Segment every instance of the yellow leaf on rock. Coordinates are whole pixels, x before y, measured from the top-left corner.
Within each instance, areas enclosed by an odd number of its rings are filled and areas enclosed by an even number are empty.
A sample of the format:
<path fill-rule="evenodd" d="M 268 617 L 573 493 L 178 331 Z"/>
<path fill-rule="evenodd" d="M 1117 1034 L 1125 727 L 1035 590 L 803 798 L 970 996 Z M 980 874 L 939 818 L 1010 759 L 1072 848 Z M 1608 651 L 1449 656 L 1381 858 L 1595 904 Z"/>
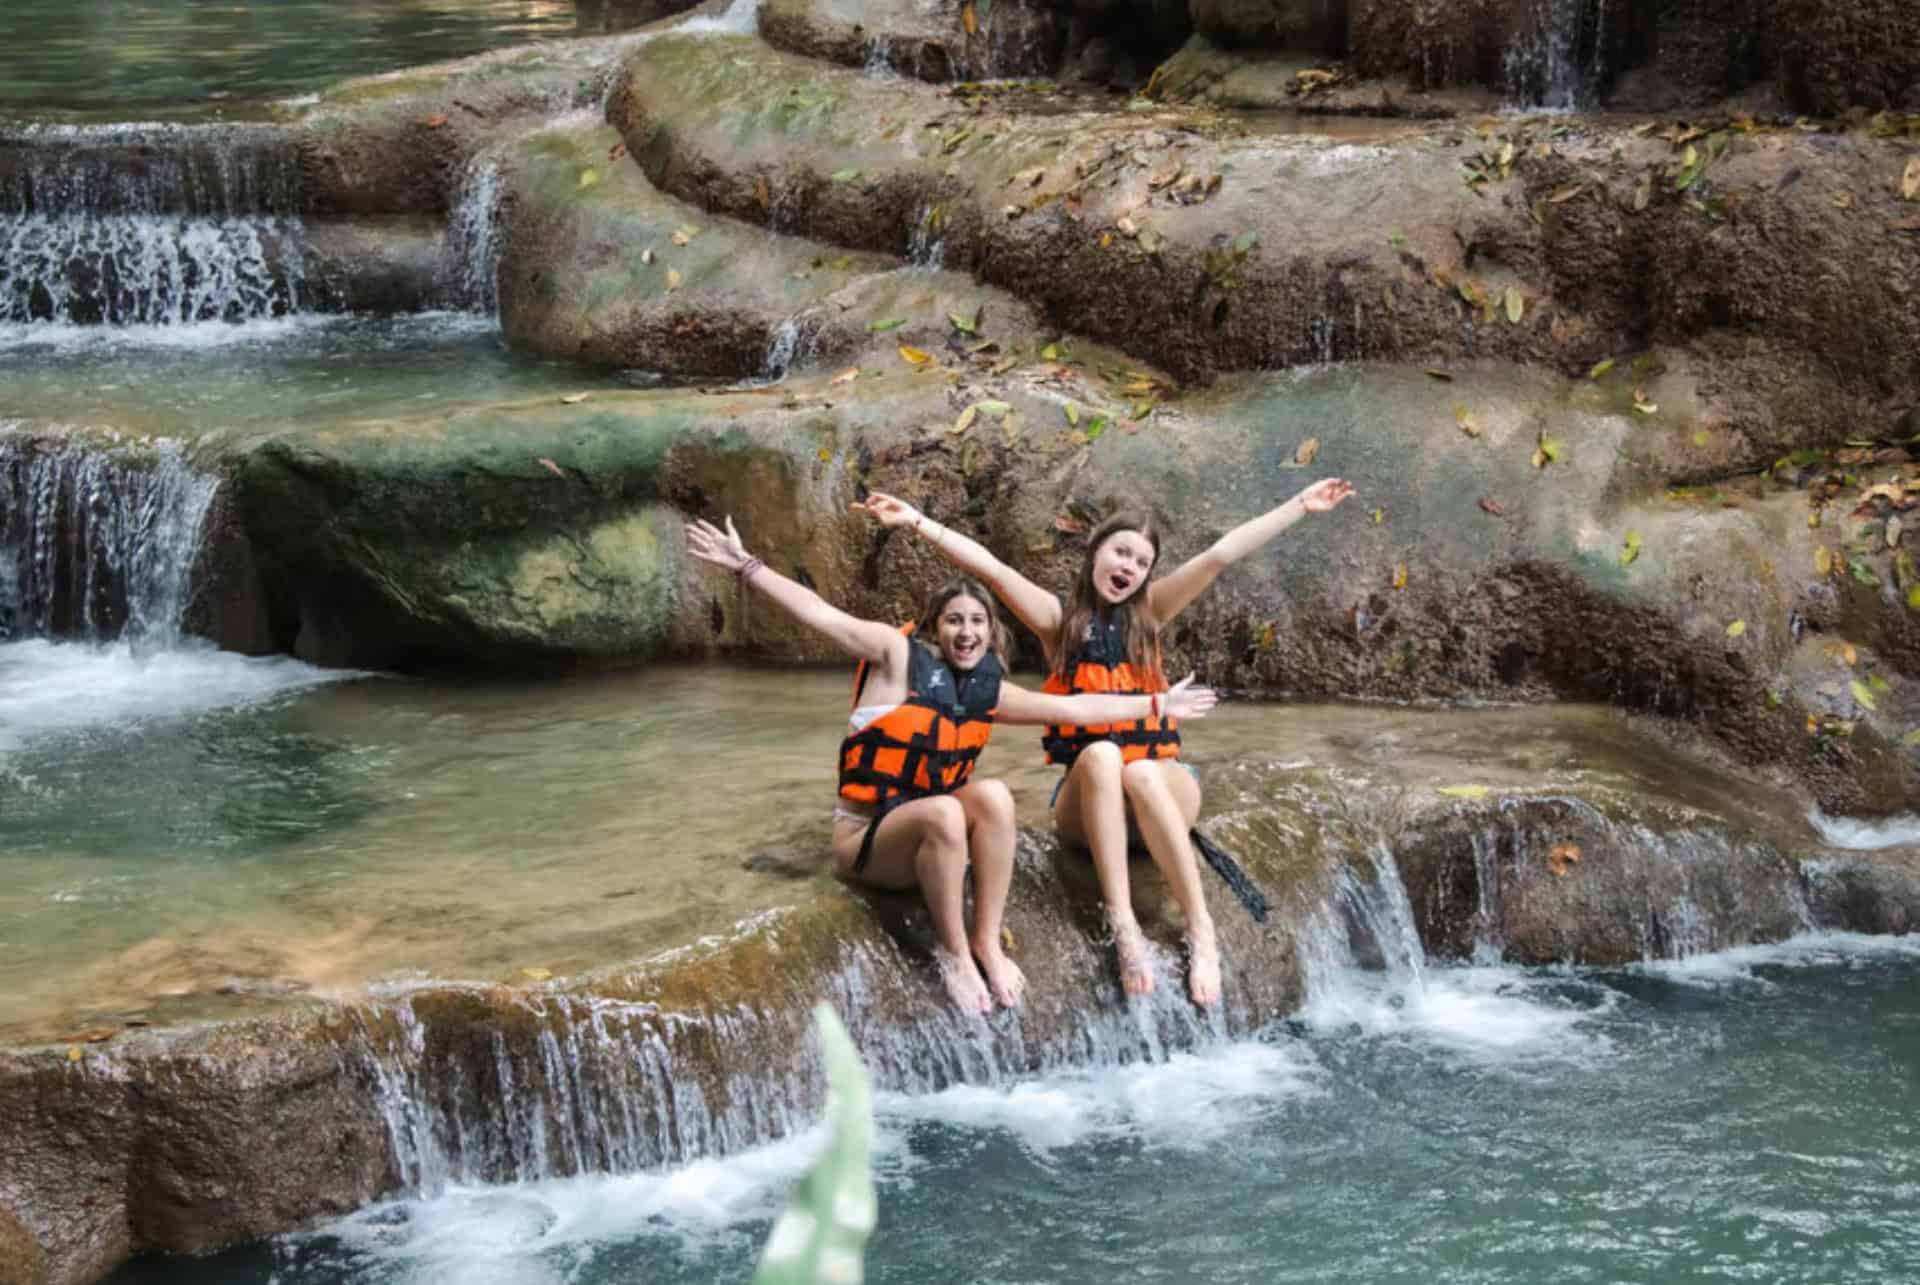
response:
<path fill-rule="evenodd" d="M 1294 455 L 1294 463 L 1303 466 L 1310 465 L 1316 457 L 1321 444 L 1317 437 L 1309 437 L 1299 446 Z"/>
<path fill-rule="evenodd" d="M 978 405 L 969 405 L 959 415 L 952 426 L 948 431 L 952 435 L 958 435 L 967 431 L 975 421 L 978 413 Z"/>
<path fill-rule="evenodd" d="M 82 1049 L 78 1046 L 73 1046 L 68 1049 L 66 1057 L 69 1062 L 77 1063 L 83 1060 L 84 1055 Z"/>
<path fill-rule="evenodd" d="M 582 392 L 578 393 L 570 394 L 560 397 L 560 403 L 568 405 L 574 405 L 582 403 L 589 399 L 591 394 L 587 392 Z"/>
<path fill-rule="evenodd" d="M 1739 638 L 1746 632 L 1747 624 L 1745 619 L 1732 621 L 1726 628 L 1725 635 L 1729 638 Z"/>
<path fill-rule="evenodd" d="M 681 286 L 682 276 L 677 270 L 669 269 L 666 275 L 666 289 L 670 292 L 676 290 Z"/>
<path fill-rule="evenodd" d="M 909 364 L 917 366 L 925 366 L 932 361 L 931 355 L 923 350 L 907 345 L 901 345 L 898 349 L 899 355 Z"/>
<path fill-rule="evenodd" d="M 521 969 L 522 975 L 530 979 L 538 981 L 550 979 L 552 975 L 550 970 L 543 967 L 527 967 Z"/>
<path fill-rule="evenodd" d="M 961 12 L 962 25 L 968 36 L 978 35 L 978 18 L 976 8 L 973 0 L 968 0 L 963 6 Z"/>
<path fill-rule="evenodd" d="M 1456 420 L 1462 432 L 1468 436 L 1477 438 L 1481 435 L 1482 429 L 1473 413 L 1464 405 L 1455 405 L 1455 412 Z"/>
<path fill-rule="evenodd" d="M 1487 797 L 1490 792 L 1488 787 L 1475 785 L 1468 786 L 1456 786 L 1439 788 L 1437 792 L 1442 796 L 1466 799 L 1477 799 Z"/>
<path fill-rule="evenodd" d="M 1409 570 L 1406 564 L 1402 563 L 1395 566 L 1393 575 L 1392 586 L 1396 591 L 1404 589 L 1408 582 Z"/>
<path fill-rule="evenodd" d="M 1830 575 L 1833 569 L 1833 556 L 1831 550 L 1825 546 L 1821 546 L 1815 549 L 1814 559 L 1816 572 L 1823 577 Z"/>
<path fill-rule="evenodd" d="M 592 187 L 600 181 L 600 174 L 597 169 L 589 167 L 583 170 L 578 177 L 578 188 L 583 189 Z"/>
<path fill-rule="evenodd" d="M 1506 316 L 1511 324 L 1518 324 L 1523 318 L 1525 306 L 1522 294 L 1516 287 L 1507 287 L 1504 298 Z"/>
<path fill-rule="evenodd" d="M 1910 201 L 1920 200 L 1920 155 L 1909 159 L 1902 176 L 1900 188 L 1903 199 Z"/>
<path fill-rule="evenodd" d="M 1850 682 L 1849 687 L 1850 692 L 1858 703 L 1865 709 L 1871 712 L 1878 709 L 1872 693 L 1867 684 L 1857 679 Z"/>

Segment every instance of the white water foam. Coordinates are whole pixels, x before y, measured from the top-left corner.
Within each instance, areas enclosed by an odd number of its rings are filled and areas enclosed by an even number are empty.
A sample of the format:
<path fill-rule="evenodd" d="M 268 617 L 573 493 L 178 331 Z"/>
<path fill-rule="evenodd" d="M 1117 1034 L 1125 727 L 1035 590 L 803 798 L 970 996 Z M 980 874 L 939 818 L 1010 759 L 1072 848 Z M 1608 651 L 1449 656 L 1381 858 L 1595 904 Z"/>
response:
<path fill-rule="evenodd" d="M 881 1095 L 876 1110 L 883 1127 L 930 1123 L 972 1130 L 995 1129 L 1010 1133 L 1027 1149 L 1041 1152 L 1119 1136 L 1170 1147 L 1206 1147 L 1261 1115 L 1324 1093 L 1321 1064 L 1303 1044 L 1245 1041 L 1174 1054 L 1163 1061 L 1063 1071 L 1042 1078 L 995 1087 L 960 1085 L 927 1095 Z"/>
<path fill-rule="evenodd" d="M 0 351 L 37 348 L 53 351 L 110 351 L 124 348 L 194 350 L 269 345 L 315 328 L 342 322 L 342 317 L 317 314 L 296 314 L 234 322 L 207 320 L 169 324 L 146 324 L 111 326 L 62 322 L 0 322 Z"/>
<path fill-rule="evenodd" d="M 209 643 L 181 640 L 152 650 L 128 643 L 94 644 L 28 639 L 0 645 L 0 756 L 14 752 L 44 737 L 149 720 L 187 717 L 219 709 L 256 704 L 287 693 L 327 683 L 366 677 L 357 671 L 321 669 L 287 657 L 248 657 L 218 650 Z"/>
<path fill-rule="evenodd" d="M 701 35 L 749 35 L 757 32 L 760 0 L 734 0 L 719 14 L 700 14 L 683 21 L 670 29 L 676 34 Z"/>
<path fill-rule="evenodd" d="M 1828 815 L 1816 809 L 1808 817 L 1809 822 L 1828 845 L 1848 850 L 1869 851 L 1920 843 L 1920 817 L 1909 814 L 1874 820 Z"/>
<path fill-rule="evenodd" d="M 1766 980 L 1755 970 L 1827 967 L 1861 967 L 1877 963 L 1920 961 L 1920 935 L 1894 937 L 1838 932 L 1816 932 L 1770 944 L 1745 946 L 1681 959 L 1647 961 L 1635 966 L 1633 971 L 1683 985 L 1713 990 L 1738 985 L 1766 985 Z"/>

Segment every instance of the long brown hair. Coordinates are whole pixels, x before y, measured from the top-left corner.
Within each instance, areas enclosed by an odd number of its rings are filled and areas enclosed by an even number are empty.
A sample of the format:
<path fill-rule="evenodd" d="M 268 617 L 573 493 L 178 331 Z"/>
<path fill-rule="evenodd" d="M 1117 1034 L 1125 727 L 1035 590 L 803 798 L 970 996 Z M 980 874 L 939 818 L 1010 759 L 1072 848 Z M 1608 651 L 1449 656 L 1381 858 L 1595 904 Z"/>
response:
<path fill-rule="evenodd" d="M 929 595 L 915 629 L 915 638 L 935 652 L 944 662 L 945 658 L 938 646 L 938 620 L 950 601 L 959 596 L 972 597 L 983 605 L 988 621 L 988 648 L 1005 669 L 1009 665 L 1010 635 L 1001 617 L 994 597 L 978 580 L 959 574 L 942 584 Z"/>
<path fill-rule="evenodd" d="M 1146 682 L 1166 683 L 1161 672 L 1159 626 L 1146 608 L 1147 589 L 1159 561 L 1163 532 L 1153 514 L 1140 504 L 1126 504 L 1103 521 L 1089 534 L 1085 560 L 1075 583 L 1050 659 L 1051 673 L 1069 682 L 1071 662 L 1096 612 L 1110 609 L 1117 617 L 1128 664 Z M 1135 531 L 1152 546 L 1154 562 L 1147 576 L 1123 603 L 1109 607 L 1094 583 L 1095 554 L 1109 537 L 1120 531 Z"/>

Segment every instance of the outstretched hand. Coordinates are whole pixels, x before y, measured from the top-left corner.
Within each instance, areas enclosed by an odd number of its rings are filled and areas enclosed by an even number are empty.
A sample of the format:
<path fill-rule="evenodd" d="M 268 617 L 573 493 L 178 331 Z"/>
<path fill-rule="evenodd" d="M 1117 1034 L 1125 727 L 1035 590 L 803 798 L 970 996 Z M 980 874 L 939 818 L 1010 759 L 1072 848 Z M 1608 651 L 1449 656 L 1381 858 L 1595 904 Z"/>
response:
<path fill-rule="evenodd" d="M 685 530 L 689 553 L 699 559 L 735 572 L 746 566 L 751 558 L 728 515 L 724 532 L 707 521 L 698 519 L 686 525 Z"/>
<path fill-rule="evenodd" d="M 915 507 L 895 497 L 881 492 L 874 491 L 869 493 L 866 499 L 850 506 L 853 511 L 865 513 L 885 527 L 892 528 L 913 525 L 923 516 Z"/>
<path fill-rule="evenodd" d="M 1218 694 L 1210 687 L 1194 687 L 1195 675 L 1191 673 L 1167 691 L 1164 703 L 1168 716 L 1183 720 L 1203 718 L 1218 702 Z"/>
<path fill-rule="evenodd" d="M 1296 496 L 1306 513 L 1324 513 L 1331 510 L 1353 494 L 1354 489 L 1350 482 L 1338 478 L 1329 478 L 1315 483 L 1305 488 Z"/>

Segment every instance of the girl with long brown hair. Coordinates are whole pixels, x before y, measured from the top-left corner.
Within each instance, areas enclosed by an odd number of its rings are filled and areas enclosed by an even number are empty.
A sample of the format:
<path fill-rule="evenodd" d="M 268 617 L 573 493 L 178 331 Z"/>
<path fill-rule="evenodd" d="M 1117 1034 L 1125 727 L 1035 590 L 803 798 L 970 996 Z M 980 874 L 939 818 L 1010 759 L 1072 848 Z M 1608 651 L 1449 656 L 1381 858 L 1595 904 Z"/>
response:
<path fill-rule="evenodd" d="M 1348 482 L 1329 478 L 1309 486 L 1278 507 L 1233 529 L 1204 551 L 1156 580 L 1162 530 L 1145 508 L 1127 508 L 1110 516 L 1088 536 L 1087 555 L 1067 602 L 1031 583 L 976 541 L 941 525 L 895 497 L 875 492 L 859 507 L 885 526 L 915 530 L 966 575 L 979 578 L 1037 636 L 1048 657 L 1047 692 L 1151 693 L 1167 687 L 1160 663 L 1160 632 L 1230 565 L 1259 549 L 1308 514 L 1329 512 L 1353 492 Z M 1123 988 L 1129 995 L 1150 993 L 1154 980 L 1147 945 L 1133 911 L 1127 862 L 1129 821 L 1136 828 L 1185 917 L 1190 993 L 1196 1003 L 1209 1007 L 1221 996 L 1220 961 L 1214 925 L 1204 897 L 1191 832 L 1202 802 L 1198 775 L 1181 762 L 1177 718 L 1151 717 L 1110 723 L 1091 720 L 1049 725 L 1043 742 L 1049 761 L 1066 769 L 1052 801 L 1055 824 L 1064 841 L 1091 851 L 1114 939 Z"/>
<path fill-rule="evenodd" d="M 996 721 L 1037 725 L 1064 720 L 1101 721 L 1165 717 L 1200 718 L 1216 703 L 1215 693 L 1188 680 L 1159 693 L 1065 695 L 1030 692 L 1003 680 L 1007 635 L 988 592 L 974 580 L 959 576 L 931 594 L 919 622 L 902 627 L 853 617 L 748 553 L 729 517 L 723 530 L 701 519 L 686 526 L 689 553 L 724 569 L 857 660 L 852 712 L 841 748 L 832 844 L 836 875 L 885 889 L 921 889 L 931 913 L 940 972 L 949 994 L 962 1011 L 988 1013 L 994 1003 L 1018 1006 L 1027 982 L 1003 948 L 1002 923 L 1013 871 L 1015 835 L 1013 800 L 1004 782 L 973 777 L 974 764 Z M 971 933 L 964 920 L 964 880 L 971 864 L 976 908 Z"/>

